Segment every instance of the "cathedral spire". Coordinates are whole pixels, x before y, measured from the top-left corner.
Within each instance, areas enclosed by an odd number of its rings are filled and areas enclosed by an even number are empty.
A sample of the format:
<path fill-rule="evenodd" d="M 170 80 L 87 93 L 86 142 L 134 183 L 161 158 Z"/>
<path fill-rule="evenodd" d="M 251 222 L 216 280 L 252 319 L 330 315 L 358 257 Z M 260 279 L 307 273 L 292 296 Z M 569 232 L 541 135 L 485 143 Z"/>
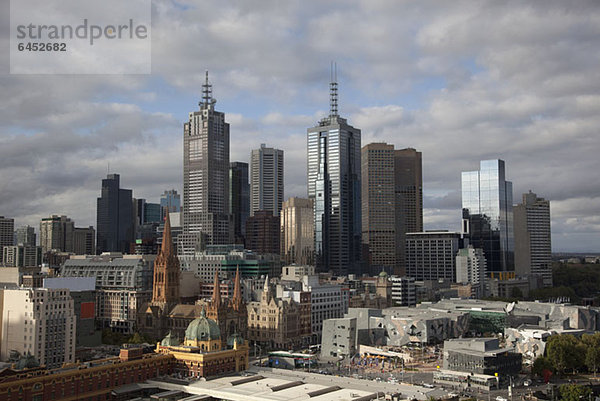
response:
<path fill-rule="evenodd" d="M 220 287 L 219 274 L 218 270 L 216 271 L 215 272 L 214 283 L 212 299 L 213 306 L 217 308 L 220 307 L 221 303 L 221 296 Z"/>
<path fill-rule="evenodd" d="M 169 256 L 174 255 L 172 236 L 170 221 L 169 213 L 168 208 L 166 208 L 164 228 L 163 231 L 163 235 L 160 253 L 165 256 Z"/>
<path fill-rule="evenodd" d="M 242 302 L 241 286 L 240 279 L 239 266 L 236 271 L 236 275 L 235 280 L 233 295 L 233 306 L 238 307 Z"/>
<path fill-rule="evenodd" d="M 179 261 L 174 251 L 169 214 L 167 209 L 165 216 L 165 222 L 163 230 L 163 235 L 161 247 L 154 262 L 154 269 L 153 292 L 152 302 L 163 305 L 171 303 L 176 303 L 180 301 L 179 294 L 179 288 L 180 268 Z"/>

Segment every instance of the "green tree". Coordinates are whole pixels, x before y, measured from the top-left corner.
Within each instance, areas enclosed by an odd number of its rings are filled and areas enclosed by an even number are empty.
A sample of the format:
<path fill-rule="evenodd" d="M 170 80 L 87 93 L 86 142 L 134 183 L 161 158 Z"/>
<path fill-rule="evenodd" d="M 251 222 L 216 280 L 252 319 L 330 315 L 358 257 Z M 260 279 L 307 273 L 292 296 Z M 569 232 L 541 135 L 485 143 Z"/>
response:
<path fill-rule="evenodd" d="M 559 393 L 561 401 L 585 401 L 589 400 L 593 390 L 586 386 L 577 385 L 573 384 L 567 384 L 559 387 Z"/>
<path fill-rule="evenodd" d="M 544 373 L 544 371 L 548 370 L 552 372 L 554 371 L 554 367 L 552 363 L 547 357 L 541 356 L 535 359 L 532 369 L 532 373 L 541 377 L 543 377 Z"/>
<path fill-rule="evenodd" d="M 548 359 L 552 364 L 556 372 L 563 374 L 568 370 L 575 371 L 585 366 L 585 360 L 586 348 L 584 344 L 573 335 L 557 335 L 549 337 L 546 347 L 546 355 Z"/>
<path fill-rule="evenodd" d="M 585 363 L 588 368 L 588 370 L 593 372 L 595 376 L 598 369 L 600 366 L 600 333 L 595 333 L 590 335 L 585 333 L 582 337 L 582 342 L 586 348 Z"/>

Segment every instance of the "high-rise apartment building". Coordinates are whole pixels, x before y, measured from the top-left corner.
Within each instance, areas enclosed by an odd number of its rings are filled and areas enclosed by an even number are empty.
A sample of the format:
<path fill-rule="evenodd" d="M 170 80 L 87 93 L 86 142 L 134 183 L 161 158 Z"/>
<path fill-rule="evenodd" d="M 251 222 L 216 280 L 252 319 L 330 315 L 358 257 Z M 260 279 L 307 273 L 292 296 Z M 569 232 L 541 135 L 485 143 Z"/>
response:
<path fill-rule="evenodd" d="M 184 124 L 183 225 L 183 232 L 178 241 L 178 251 L 181 256 L 193 255 L 197 249 L 210 244 L 230 244 L 233 240 L 233 222 L 230 214 L 229 181 L 229 151 L 230 147 L 229 124 L 225 122 L 225 114 L 215 110 L 216 99 L 212 98 L 212 85 L 208 82 L 208 71 L 203 88 L 203 98 L 199 104 L 200 110 L 189 113 L 189 120 Z"/>
<path fill-rule="evenodd" d="M 515 270 L 518 275 L 537 274 L 543 276 L 543 286 L 552 286 L 551 234 L 550 202 L 538 196 L 531 192 L 523 194 L 523 202 L 513 207 L 514 215 L 515 263 Z"/>
<path fill-rule="evenodd" d="M 314 219 L 313 200 L 295 197 L 292 197 L 283 202 L 280 215 L 281 233 L 281 258 L 285 264 L 313 265 L 314 261 Z"/>
<path fill-rule="evenodd" d="M 330 114 L 315 126 L 307 130 L 308 166 L 307 178 L 308 196 L 314 203 L 315 237 L 315 259 L 318 271 L 332 271 L 337 274 L 360 272 L 361 222 L 361 199 L 360 172 L 361 131 L 348 124 L 346 119 L 339 117 L 337 107 L 337 83 L 334 79 L 330 86 Z"/>
<path fill-rule="evenodd" d="M 34 227 L 27 225 L 19 227 L 15 231 L 15 245 L 19 245 L 36 246 L 37 239 Z"/>
<path fill-rule="evenodd" d="M 73 252 L 73 242 L 74 222 L 66 216 L 53 215 L 47 218 L 42 218 L 40 222 L 40 245 L 44 254 L 52 250 L 55 250 L 61 252 Z"/>
<path fill-rule="evenodd" d="M 405 258 L 406 250 L 404 247 L 407 232 L 423 232 L 423 191 L 422 168 L 422 153 L 412 148 L 394 150 L 394 166 L 396 217 L 397 221 L 396 226 L 397 243 L 401 244 L 397 248 L 397 259 L 401 269 L 405 268 L 406 262 Z"/>
<path fill-rule="evenodd" d="M 134 217 L 132 199 L 132 190 L 120 188 L 120 178 L 119 174 L 108 174 L 106 179 L 102 180 L 101 198 L 97 198 L 97 241 L 96 245 L 98 253 L 107 252 L 116 252 L 129 253 L 134 236 Z"/>
<path fill-rule="evenodd" d="M 0 250 L 5 246 L 12 246 L 14 241 L 14 219 L 10 218 L 5 218 L 4 216 L 0 216 Z M 0 263 L 2 263 L 2 256 L 0 256 Z"/>
<path fill-rule="evenodd" d="M 250 214 L 250 193 L 248 169 L 248 163 L 242 162 L 232 162 L 230 165 L 230 212 L 233 218 L 234 232 L 234 242 L 237 244 L 244 244 L 246 227 L 246 222 Z"/>
<path fill-rule="evenodd" d="M 251 200 L 250 215 L 252 216 L 257 212 L 262 210 L 271 212 L 274 216 L 278 216 L 281 209 L 284 197 L 284 159 L 282 150 L 266 147 L 265 143 L 258 149 L 252 150 L 251 155 L 250 198 Z"/>
<path fill-rule="evenodd" d="M 23 288 L 0 290 L 0 300 L 2 323 L 2 329 L 0 333 L 0 352 L 2 360 L 7 360 L 13 350 L 18 352 L 22 355 L 31 354 L 40 364 L 50 368 L 61 367 L 63 363 L 75 362 L 76 332 L 76 320 L 73 300 L 68 289 Z"/>
<path fill-rule="evenodd" d="M 514 243 L 512 193 L 512 182 L 505 180 L 505 165 L 504 160 L 481 160 L 479 171 L 462 172 L 462 197 L 463 219 L 463 232 L 468 234 L 470 244 L 477 248 L 482 248 L 487 262 L 487 272 L 490 276 L 495 272 L 514 271 Z"/>

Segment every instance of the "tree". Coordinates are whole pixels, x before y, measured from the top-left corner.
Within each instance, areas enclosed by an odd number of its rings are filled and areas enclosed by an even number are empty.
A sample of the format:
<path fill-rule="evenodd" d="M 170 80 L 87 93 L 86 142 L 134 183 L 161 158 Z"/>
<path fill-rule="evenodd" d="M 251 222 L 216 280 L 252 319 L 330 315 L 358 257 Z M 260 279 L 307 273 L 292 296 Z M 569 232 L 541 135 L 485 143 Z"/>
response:
<path fill-rule="evenodd" d="M 544 375 L 544 371 L 548 371 L 552 372 L 554 369 L 554 367 L 552 363 L 548 358 L 543 356 L 539 356 L 534 362 L 533 364 L 532 371 L 533 374 L 543 377 Z"/>
<path fill-rule="evenodd" d="M 588 370 L 593 372 L 595 376 L 597 371 L 600 366 L 600 333 L 595 333 L 591 335 L 585 334 L 582 337 L 582 343 L 586 346 L 585 363 L 588 368 Z"/>
<path fill-rule="evenodd" d="M 567 384 L 559 387 L 560 401 L 585 401 L 589 400 L 592 393 L 592 391 L 589 387 L 573 384 Z"/>
<path fill-rule="evenodd" d="M 546 355 L 548 359 L 552 364 L 556 372 L 563 374 L 568 370 L 574 371 L 584 366 L 585 360 L 586 348 L 582 342 L 572 335 L 554 335 L 549 338 L 546 347 Z"/>

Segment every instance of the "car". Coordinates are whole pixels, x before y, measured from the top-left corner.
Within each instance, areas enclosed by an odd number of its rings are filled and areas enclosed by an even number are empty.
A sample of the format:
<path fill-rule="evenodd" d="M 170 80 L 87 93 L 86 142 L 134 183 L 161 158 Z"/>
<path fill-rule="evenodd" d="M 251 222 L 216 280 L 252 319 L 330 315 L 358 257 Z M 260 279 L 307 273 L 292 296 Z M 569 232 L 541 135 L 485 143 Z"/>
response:
<path fill-rule="evenodd" d="M 435 388 L 435 385 L 428 383 L 422 383 L 422 386 L 428 388 Z"/>
<path fill-rule="evenodd" d="M 508 401 L 507 399 L 501 396 L 497 396 L 495 400 L 498 401 Z"/>
<path fill-rule="evenodd" d="M 523 385 L 526 386 L 531 386 L 533 382 L 531 381 L 533 380 L 527 379 L 525 381 L 524 379 Z"/>

